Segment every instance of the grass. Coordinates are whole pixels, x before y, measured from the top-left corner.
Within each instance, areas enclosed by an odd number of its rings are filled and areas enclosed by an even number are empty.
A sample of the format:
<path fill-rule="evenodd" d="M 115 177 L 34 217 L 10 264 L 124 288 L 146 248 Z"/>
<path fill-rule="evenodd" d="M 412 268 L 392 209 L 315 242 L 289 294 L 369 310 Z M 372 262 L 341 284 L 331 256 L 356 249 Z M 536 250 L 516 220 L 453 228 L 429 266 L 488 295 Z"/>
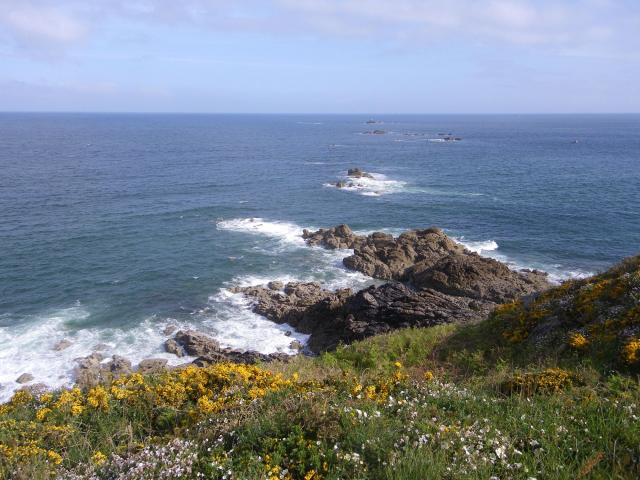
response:
<path fill-rule="evenodd" d="M 640 477 L 640 390 L 636 362 L 624 353 L 630 339 L 608 336 L 601 326 L 624 324 L 624 334 L 634 335 L 637 262 L 610 275 L 562 286 L 544 295 L 546 300 L 497 308 L 495 314 L 480 324 L 400 330 L 343 347 L 315 358 L 299 357 L 288 363 L 275 363 L 255 367 L 227 364 L 177 370 L 146 377 L 135 374 L 86 392 L 71 390 L 39 394 L 17 393 L 10 403 L 0 406 L 0 478 L 31 479 L 306 479 L 368 479 L 393 480 L 426 478 L 499 479 L 628 479 Z M 606 324 L 599 314 L 614 311 L 618 321 Z M 511 333 L 525 325 L 527 333 L 515 342 Z M 569 336 L 582 324 L 582 339 Z M 557 322 L 559 311 L 572 313 Z"/>

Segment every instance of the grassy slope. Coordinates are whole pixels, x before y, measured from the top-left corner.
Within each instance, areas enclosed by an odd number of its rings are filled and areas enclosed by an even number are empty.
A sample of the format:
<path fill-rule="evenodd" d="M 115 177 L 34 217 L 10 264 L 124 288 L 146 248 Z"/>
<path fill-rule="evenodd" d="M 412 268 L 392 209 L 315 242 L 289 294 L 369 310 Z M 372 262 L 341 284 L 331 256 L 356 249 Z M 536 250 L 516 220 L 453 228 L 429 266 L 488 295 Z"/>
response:
<path fill-rule="evenodd" d="M 175 478 L 406 479 L 429 478 L 638 478 L 640 474 L 640 389 L 638 385 L 636 348 L 640 286 L 639 257 L 590 280 L 566 283 L 532 301 L 501 306 L 489 320 L 476 325 L 403 330 L 367 340 L 315 358 L 298 358 L 287 364 L 270 364 L 261 368 L 227 365 L 173 372 L 155 378 L 129 377 L 115 386 L 86 393 L 70 392 L 32 399 L 20 393 L 11 404 L 0 407 L 0 473 L 8 478 Z"/>

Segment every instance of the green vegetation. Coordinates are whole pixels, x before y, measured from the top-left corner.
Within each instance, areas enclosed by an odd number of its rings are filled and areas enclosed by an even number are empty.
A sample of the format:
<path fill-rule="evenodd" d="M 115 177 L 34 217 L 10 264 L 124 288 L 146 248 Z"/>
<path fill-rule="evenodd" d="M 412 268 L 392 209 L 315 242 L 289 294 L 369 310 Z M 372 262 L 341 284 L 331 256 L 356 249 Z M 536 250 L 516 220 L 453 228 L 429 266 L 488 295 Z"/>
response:
<path fill-rule="evenodd" d="M 564 284 L 529 301 L 500 306 L 489 319 L 478 324 L 402 330 L 363 341 L 321 356 L 259 366 L 219 364 L 204 368 L 191 367 L 148 377 L 135 374 L 83 393 L 77 389 L 41 394 L 17 393 L 10 403 L 0 406 L 0 477 L 22 479 L 322 479 L 513 478 L 517 479 L 636 478 L 640 477 L 640 388 L 637 375 L 640 354 L 636 348 L 640 291 L 640 261 L 637 257 L 598 277 Z"/>

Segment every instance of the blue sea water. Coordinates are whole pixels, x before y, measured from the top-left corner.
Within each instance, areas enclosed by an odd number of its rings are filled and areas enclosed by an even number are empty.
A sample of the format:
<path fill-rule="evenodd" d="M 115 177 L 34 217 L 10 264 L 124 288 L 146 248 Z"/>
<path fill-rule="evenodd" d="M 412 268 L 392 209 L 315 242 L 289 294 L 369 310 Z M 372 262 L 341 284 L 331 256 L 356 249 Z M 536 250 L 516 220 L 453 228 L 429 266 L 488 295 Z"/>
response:
<path fill-rule="evenodd" d="M 231 285 L 261 283 L 271 279 L 323 281 L 330 287 L 363 286 L 372 280 L 341 268 L 342 253 L 306 247 L 299 237 L 302 229 L 346 223 L 360 232 L 382 229 L 395 233 L 405 229 L 435 225 L 479 252 L 508 262 L 515 268 L 530 267 L 548 270 L 554 280 L 596 272 L 640 250 L 640 115 L 378 116 L 379 124 L 366 124 L 368 116 L 284 115 L 4 114 L 0 114 L 0 400 L 17 387 L 16 376 L 28 371 L 39 381 L 55 387 L 69 381 L 74 358 L 90 353 L 97 343 L 107 344 L 106 354 L 119 353 L 134 359 L 162 356 L 163 328 L 171 324 L 194 327 L 216 336 L 226 345 L 270 351 L 287 351 L 292 338 L 285 335 L 287 326 L 277 326 L 251 313 L 244 299 L 225 290 Z M 352 167 L 359 167 L 376 175 L 344 190 L 332 187 Z M 55 352 L 52 345 L 65 337 L 74 343 L 66 350 Z M 439 133 L 458 135 L 462 141 L 445 143 Z M 382 136 L 363 133 L 375 129 L 387 131 Z"/>

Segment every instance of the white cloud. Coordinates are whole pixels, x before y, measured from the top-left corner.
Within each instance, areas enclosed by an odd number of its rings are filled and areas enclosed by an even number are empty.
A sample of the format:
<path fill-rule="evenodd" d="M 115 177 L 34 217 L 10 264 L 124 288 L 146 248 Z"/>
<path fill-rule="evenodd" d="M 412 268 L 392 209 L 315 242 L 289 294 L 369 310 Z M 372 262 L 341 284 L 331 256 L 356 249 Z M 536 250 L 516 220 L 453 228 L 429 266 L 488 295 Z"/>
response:
<path fill-rule="evenodd" d="M 439 41 L 446 42 L 456 41 L 540 46 L 559 49 L 578 48 L 585 51 L 595 44 L 600 50 L 607 45 L 613 51 L 624 49 L 632 51 L 638 47 L 638 30 L 626 20 L 640 14 L 640 3 L 635 0 L 575 0 L 562 2 L 547 0 L 242 0 L 229 1 L 209 0 L 0 0 L 0 31 L 18 47 L 44 50 L 74 45 L 100 30 L 95 27 L 108 20 L 114 25 L 123 20 L 137 22 L 147 26 L 157 24 L 176 24 L 191 25 L 195 28 L 229 31 L 249 31 L 278 36 L 315 35 L 330 38 L 357 38 L 384 43 L 393 42 L 411 44 Z"/>
<path fill-rule="evenodd" d="M 39 5 L 26 2 L 14 2 L 8 1 L 3 3 L 0 9 L 0 30 L 4 30 L 6 36 L 10 37 L 15 44 L 22 48 L 38 50 L 48 50 L 73 44 L 84 38 L 88 32 L 86 25 L 72 15 L 60 9 L 47 5 Z"/>

